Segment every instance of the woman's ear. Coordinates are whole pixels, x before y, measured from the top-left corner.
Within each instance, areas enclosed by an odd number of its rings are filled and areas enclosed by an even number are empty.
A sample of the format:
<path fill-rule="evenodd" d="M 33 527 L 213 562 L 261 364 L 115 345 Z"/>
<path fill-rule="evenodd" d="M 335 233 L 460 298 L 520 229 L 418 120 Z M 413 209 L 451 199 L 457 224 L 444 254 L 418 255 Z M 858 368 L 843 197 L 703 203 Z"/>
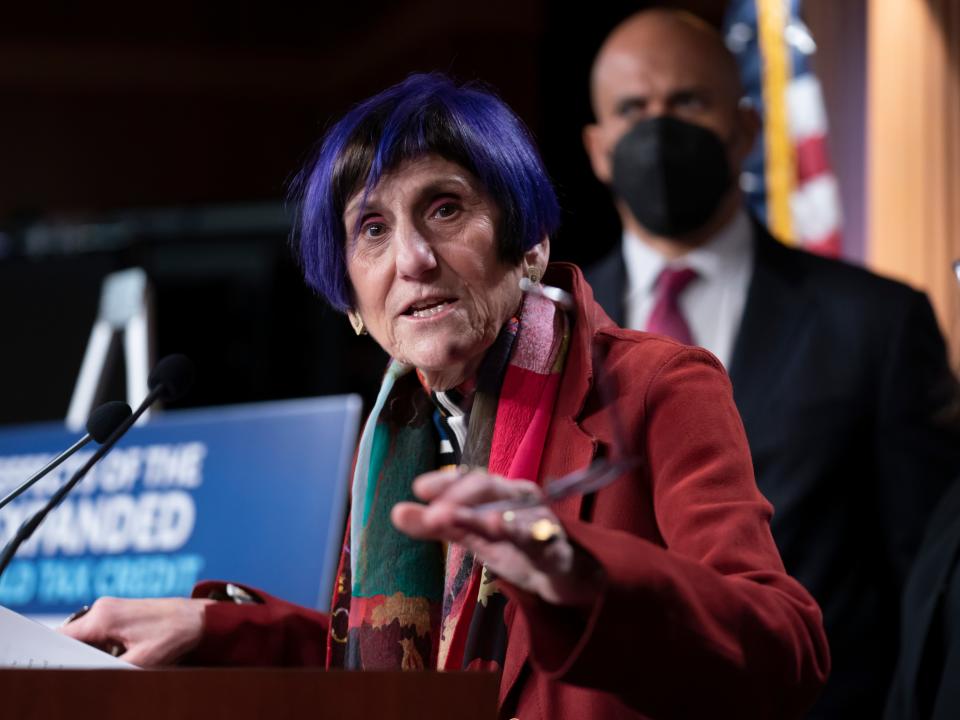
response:
<path fill-rule="evenodd" d="M 547 235 L 540 242 L 526 251 L 523 256 L 524 273 L 530 278 L 530 271 L 535 271 L 537 277 L 537 281 L 544 276 L 549 259 L 550 241 Z"/>

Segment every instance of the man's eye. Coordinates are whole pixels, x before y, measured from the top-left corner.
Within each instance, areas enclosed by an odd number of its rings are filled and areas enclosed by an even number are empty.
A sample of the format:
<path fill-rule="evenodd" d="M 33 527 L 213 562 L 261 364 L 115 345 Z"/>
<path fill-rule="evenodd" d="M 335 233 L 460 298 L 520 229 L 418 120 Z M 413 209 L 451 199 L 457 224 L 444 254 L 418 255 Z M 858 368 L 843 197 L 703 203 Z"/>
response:
<path fill-rule="evenodd" d="M 674 102 L 675 108 L 685 110 L 699 111 L 704 109 L 707 104 L 705 99 L 700 95 L 694 94 L 685 94 L 677 97 Z"/>
<path fill-rule="evenodd" d="M 645 114 L 647 110 L 647 101 L 640 99 L 633 99 L 619 104 L 616 109 L 616 114 L 620 117 L 627 120 L 632 120 L 642 118 Z"/>

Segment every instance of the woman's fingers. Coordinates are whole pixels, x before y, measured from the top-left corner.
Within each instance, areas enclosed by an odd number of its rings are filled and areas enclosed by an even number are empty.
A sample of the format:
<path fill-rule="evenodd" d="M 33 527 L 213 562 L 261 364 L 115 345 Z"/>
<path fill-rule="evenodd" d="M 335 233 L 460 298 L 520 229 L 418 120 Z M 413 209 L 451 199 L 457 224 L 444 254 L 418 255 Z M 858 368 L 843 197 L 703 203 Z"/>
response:
<path fill-rule="evenodd" d="M 415 538 L 457 542 L 465 547 L 498 576 L 555 604 L 589 606 L 596 596 L 596 563 L 578 556 L 556 515 L 543 504 L 530 505 L 502 512 L 477 508 L 489 502 L 543 500 L 542 490 L 533 483 L 500 478 L 479 470 L 449 470 L 424 474 L 414 481 L 414 494 L 428 504 L 401 501 L 392 508 L 391 519 L 399 530 Z"/>
<path fill-rule="evenodd" d="M 417 497 L 426 502 L 430 502 L 447 488 L 462 478 L 470 470 L 464 466 L 459 466 L 425 473 L 417 477 L 414 481 L 412 490 Z"/>
<path fill-rule="evenodd" d="M 505 539 L 496 513 L 480 513 L 483 517 L 475 520 L 468 512 L 471 507 L 490 502 L 508 500 L 525 501 L 542 499 L 542 493 L 535 484 L 527 481 L 508 480 L 479 470 L 452 469 L 423 474 L 414 481 L 414 494 L 428 503 L 427 505 L 411 502 L 398 503 L 392 510 L 391 516 L 395 526 L 402 531 L 414 537 L 424 539 L 440 539 L 457 541 L 465 529 L 473 529 L 489 539 Z"/>
<path fill-rule="evenodd" d="M 469 527 L 462 527 L 457 517 L 462 507 L 447 503 L 441 504 L 425 505 L 414 502 L 399 502 L 391 509 L 391 520 L 397 529 L 416 539 L 461 542 Z"/>
<path fill-rule="evenodd" d="M 391 510 L 391 520 L 396 528 L 406 534 L 418 539 L 432 539 L 432 527 L 425 522 L 424 516 L 427 506 L 413 502 L 399 502 Z"/>
<path fill-rule="evenodd" d="M 555 515 L 547 508 L 539 506 L 501 512 L 478 512 L 468 508 L 461 508 L 455 514 L 455 523 L 460 529 L 483 538 L 486 542 L 508 541 L 537 562 L 551 557 L 552 549 L 561 541 L 566 540 L 566 534 Z"/>
<path fill-rule="evenodd" d="M 462 473 L 455 470 L 424 474 L 414 482 L 417 496 L 431 499 L 427 505 L 411 502 L 398 503 L 392 510 L 392 520 L 398 529 L 415 538 L 460 542 L 467 545 L 501 543 L 509 543 L 535 563 L 553 568 L 556 564 L 554 545 L 565 544 L 565 534 L 555 515 L 546 507 L 536 506 L 503 512 L 475 510 L 475 506 L 495 501 L 541 499 L 543 494 L 535 484 L 524 481 L 507 480 L 479 470 Z"/>
<path fill-rule="evenodd" d="M 489 474 L 482 470 L 462 468 L 423 474 L 414 481 L 413 488 L 414 494 L 420 499 L 430 503 L 443 502 L 464 505 L 474 505 L 501 500 L 510 500 L 525 501 L 533 499 L 538 501 L 543 498 L 542 492 L 536 484 L 525 480 L 508 480 L 499 476 Z"/>
<path fill-rule="evenodd" d="M 59 628 L 59 632 L 82 642 L 99 647 L 103 647 L 110 643 L 119 641 L 119 634 L 123 625 L 122 616 L 122 602 L 114 598 L 105 597 L 99 599 L 84 613 L 75 619 L 68 622 Z"/>
<path fill-rule="evenodd" d="M 123 651 L 122 659 L 146 667 L 172 664 L 197 645 L 202 635 L 205 606 L 213 601 L 209 600 L 176 598 L 125 600 L 101 597 L 84 615 L 60 628 L 61 633 L 108 651 L 117 648 Z"/>

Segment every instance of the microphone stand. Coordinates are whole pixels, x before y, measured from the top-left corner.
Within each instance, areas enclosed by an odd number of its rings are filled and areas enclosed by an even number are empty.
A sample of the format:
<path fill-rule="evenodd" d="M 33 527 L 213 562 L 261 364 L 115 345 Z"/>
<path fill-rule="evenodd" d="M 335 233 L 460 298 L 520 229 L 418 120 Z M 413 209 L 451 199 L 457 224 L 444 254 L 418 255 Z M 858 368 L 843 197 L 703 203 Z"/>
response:
<path fill-rule="evenodd" d="M 17 497 L 28 489 L 42 477 L 60 465 L 69 457 L 90 442 L 92 436 L 88 433 L 70 447 L 62 452 L 47 464 L 36 472 L 21 485 L 12 491 L 0 501 L 0 510 Z"/>

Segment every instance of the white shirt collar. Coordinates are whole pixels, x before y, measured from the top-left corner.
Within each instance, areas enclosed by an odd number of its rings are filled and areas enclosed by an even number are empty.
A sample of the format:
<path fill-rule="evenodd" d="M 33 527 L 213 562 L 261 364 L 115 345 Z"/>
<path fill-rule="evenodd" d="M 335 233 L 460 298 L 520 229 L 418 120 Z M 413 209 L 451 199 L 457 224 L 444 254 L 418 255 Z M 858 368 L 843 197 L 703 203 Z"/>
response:
<path fill-rule="evenodd" d="M 627 276 L 627 300 L 639 293 L 645 295 L 652 292 L 655 282 L 666 265 L 693 268 L 701 278 L 709 279 L 743 263 L 744 253 L 748 253 L 752 237 L 750 221 L 745 211 L 740 209 L 729 222 L 705 243 L 673 261 L 669 261 L 645 242 L 628 231 L 624 231 L 622 244 Z"/>

